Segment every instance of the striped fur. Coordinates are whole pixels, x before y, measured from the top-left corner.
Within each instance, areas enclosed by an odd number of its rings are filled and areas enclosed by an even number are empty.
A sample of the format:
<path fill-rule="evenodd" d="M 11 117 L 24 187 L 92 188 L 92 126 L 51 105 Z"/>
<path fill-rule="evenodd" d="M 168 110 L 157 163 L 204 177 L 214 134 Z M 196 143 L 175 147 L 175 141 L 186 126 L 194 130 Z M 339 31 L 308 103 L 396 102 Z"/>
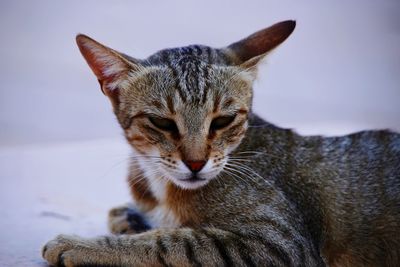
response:
<path fill-rule="evenodd" d="M 100 81 L 103 91 L 111 100 L 116 115 L 134 152 L 128 178 L 135 205 L 115 208 L 109 214 L 109 229 L 116 235 L 85 239 L 79 237 L 62 235 L 47 243 L 43 250 L 43 257 L 50 263 L 57 266 L 309 266 L 400 266 L 400 135 L 387 131 L 367 131 L 341 137 L 303 137 L 290 130 L 277 128 L 251 113 L 252 83 L 256 75 L 257 65 L 266 53 L 284 41 L 294 29 L 294 22 L 288 21 L 273 25 L 225 48 L 219 49 L 196 45 L 159 51 L 145 60 L 134 59 L 110 49 L 85 36 L 78 36 L 77 40 L 83 55 Z M 201 162 L 201 170 L 192 170 L 189 162 Z"/>

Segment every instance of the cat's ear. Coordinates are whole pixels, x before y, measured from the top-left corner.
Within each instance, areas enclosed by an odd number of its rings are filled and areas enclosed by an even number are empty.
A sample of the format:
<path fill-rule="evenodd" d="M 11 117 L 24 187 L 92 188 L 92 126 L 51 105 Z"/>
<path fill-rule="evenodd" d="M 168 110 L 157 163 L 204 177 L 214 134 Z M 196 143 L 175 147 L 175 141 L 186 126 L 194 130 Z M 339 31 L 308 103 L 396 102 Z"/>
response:
<path fill-rule="evenodd" d="M 290 20 L 286 21 L 280 22 L 269 27 L 259 31 L 239 41 L 232 44 L 227 47 L 227 51 L 234 59 L 237 64 L 247 68 L 255 67 L 262 58 L 272 50 L 288 38 L 295 28 L 297 22 Z"/>
<path fill-rule="evenodd" d="M 101 44 L 87 36 L 79 33 L 76 38 L 77 44 L 83 56 L 99 81 L 102 90 L 104 94 L 112 98 L 118 90 L 118 84 L 127 76 L 128 72 L 140 68 L 137 64 L 131 60 L 129 60 L 122 54 Z"/>

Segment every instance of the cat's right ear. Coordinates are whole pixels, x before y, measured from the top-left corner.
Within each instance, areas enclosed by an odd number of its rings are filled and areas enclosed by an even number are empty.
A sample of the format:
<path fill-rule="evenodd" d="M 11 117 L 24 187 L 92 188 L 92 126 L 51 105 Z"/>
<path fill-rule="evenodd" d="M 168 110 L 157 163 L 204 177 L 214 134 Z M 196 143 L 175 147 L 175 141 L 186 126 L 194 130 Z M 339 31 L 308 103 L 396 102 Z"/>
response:
<path fill-rule="evenodd" d="M 113 100 L 117 94 L 119 82 L 126 78 L 128 72 L 139 68 L 139 66 L 133 62 L 128 60 L 120 53 L 99 43 L 87 36 L 82 34 L 76 36 L 76 41 L 81 53 L 96 76 L 100 84 L 102 92 Z"/>

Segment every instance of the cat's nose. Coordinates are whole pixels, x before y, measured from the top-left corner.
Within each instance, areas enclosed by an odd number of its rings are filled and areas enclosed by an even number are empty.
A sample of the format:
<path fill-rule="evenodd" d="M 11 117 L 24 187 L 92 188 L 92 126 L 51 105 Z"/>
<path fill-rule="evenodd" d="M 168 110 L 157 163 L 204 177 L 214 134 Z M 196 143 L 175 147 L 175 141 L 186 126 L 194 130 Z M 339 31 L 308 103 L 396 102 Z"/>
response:
<path fill-rule="evenodd" d="M 184 160 L 183 162 L 193 173 L 197 173 L 198 172 L 203 168 L 207 161 L 202 160 L 198 161 L 193 161 L 187 160 L 189 161 Z"/>

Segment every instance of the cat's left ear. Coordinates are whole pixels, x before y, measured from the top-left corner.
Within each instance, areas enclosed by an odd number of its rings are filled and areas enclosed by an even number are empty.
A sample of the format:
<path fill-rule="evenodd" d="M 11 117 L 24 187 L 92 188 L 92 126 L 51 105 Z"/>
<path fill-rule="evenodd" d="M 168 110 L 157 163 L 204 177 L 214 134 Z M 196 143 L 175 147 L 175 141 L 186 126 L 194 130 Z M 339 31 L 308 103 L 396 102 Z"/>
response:
<path fill-rule="evenodd" d="M 129 60 L 122 54 L 101 44 L 87 36 L 79 33 L 76 38 L 77 44 L 83 56 L 99 81 L 102 89 L 103 93 L 113 100 L 118 90 L 118 85 L 127 75 L 129 71 L 135 70 L 139 69 L 139 65 Z"/>
<path fill-rule="evenodd" d="M 241 66 L 247 69 L 256 67 L 260 60 L 265 57 L 268 53 L 279 45 L 288 38 L 290 34 L 294 31 L 297 22 L 290 20 L 286 21 L 280 22 L 269 27 L 259 31 L 241 40 L 230 45 L 225 49 L 226 53 L 230 56 L 236 64 Z"/>

